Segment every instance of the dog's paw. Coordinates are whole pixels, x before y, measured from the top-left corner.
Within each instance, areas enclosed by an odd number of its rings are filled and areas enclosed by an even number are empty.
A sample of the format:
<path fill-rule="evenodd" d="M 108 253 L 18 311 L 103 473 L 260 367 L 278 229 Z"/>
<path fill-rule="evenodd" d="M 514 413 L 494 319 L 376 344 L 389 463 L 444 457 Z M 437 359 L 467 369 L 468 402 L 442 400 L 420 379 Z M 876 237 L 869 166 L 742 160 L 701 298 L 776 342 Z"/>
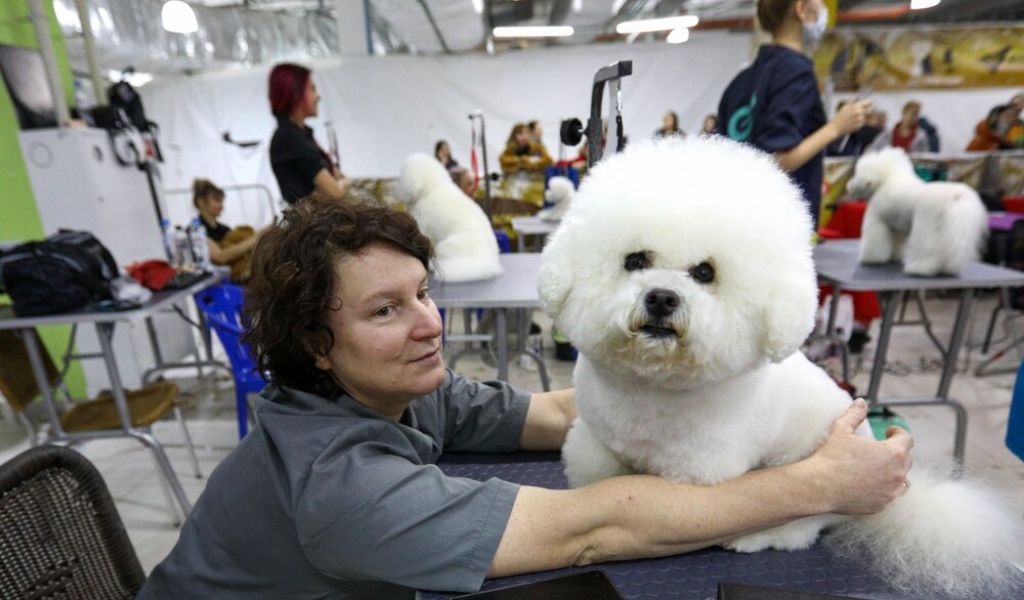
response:
<path fill-rule="evenodd" d="M 809 548 L 817 539 L 820 529 L 817 524 L 803 523 L 798 521 L 783 526 L 740 537 L 723 544 L 725 548 L 736 552 L 751 553 L 767 549 L 786 550 L 797 550 Z"/>

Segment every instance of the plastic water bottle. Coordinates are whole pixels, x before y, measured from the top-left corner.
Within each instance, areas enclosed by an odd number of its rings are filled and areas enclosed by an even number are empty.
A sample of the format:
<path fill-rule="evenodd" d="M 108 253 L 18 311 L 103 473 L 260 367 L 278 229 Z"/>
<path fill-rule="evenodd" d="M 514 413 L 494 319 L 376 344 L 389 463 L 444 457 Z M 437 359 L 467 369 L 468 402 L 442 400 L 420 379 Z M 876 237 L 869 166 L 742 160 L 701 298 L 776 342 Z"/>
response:
<path fill-rule="evenodd" d="M 162 240 L 167 260 L 173 265 L 175 261 L 173 231 L 171 227 L 170 220 L 166 218 L 162 218 L 160 223 L 161 225 Z"/>
<path fill-rule="evenodd" d="M 187 230 L 180 225 L 174 227 L 173 236 L 173 265 L 180 271 L 189 271 L 194 269 L 194 261 L 192 255 L 192 250 Z"/>
<path fill-rule="evenodd" d="M 209 272 L 212 266 L 209 254 L 209 248 L 206 231 L 199 217 L 194 217 L 191 222 L 190 235 L 195 263 L 197 268 Z"/>
<path fill-rule="evenodd" d="M 91 111 L 94 106 L 92 95 L 85 85 L 82 79 L 75 78 L 74 83 L 74 94 L 76 106 L 78 110 L 80 118 L 85 121 L 88 125 L 93 126 L 94 122 Z"/>

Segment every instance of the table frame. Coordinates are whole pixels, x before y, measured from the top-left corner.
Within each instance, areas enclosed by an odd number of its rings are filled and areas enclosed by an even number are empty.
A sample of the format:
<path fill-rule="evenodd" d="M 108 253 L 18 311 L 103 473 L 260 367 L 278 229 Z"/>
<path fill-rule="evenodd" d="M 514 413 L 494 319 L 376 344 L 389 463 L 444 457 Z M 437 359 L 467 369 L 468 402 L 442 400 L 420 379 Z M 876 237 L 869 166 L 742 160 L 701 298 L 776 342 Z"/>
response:
<path fill-rule="evenodd" d="M 904 274 L 900 263 L 890 263 L 882 265 L 860 265 L 858 258 L 859 239 L 821 242 L 814 250 L 815 267 L 820 280 L 831 285 L 833 298 L 826 331 L 831 335 L 836 321 L 839 296 L 843 290 L 860 291 L 876 291 L 880 294 L 884 308 L 866 398 L 872 406 L 923 405 L 947 406 L 955 412 L 956 424 L 953 454 L 958 463 L 963 464 L 966 436 L 967 414 L 963 406 L 949 395 L 956 368 L 958 355 L 963 342 L 976 290 L 1024 285 L 1024 273 L 1000 267 L 975 262 L 970 264 L 960 276 L 917 277 Z M 892 330 L 896 322 L 899 295 L 904 292 L 912 292 L 930 289 L 959 289 L 960 296 L 952 333 L 944 355 L 944 363 L 936 395 L 893 398 L 879 398 L 879 391 Z M 845 343 L 838 341 L 845 365 L 847 358 Z"/>
<path fill-rule="evenodd" d="M 112 343 L 116 323 L 144 320 L 157 365 L 142 376 L 144 382 L 152 375 L 172 367 L 207 366 L 226 369 L 230 374 L 230 367 L 211 358 L 189 363 L 167 363 L 162 360 L 152 318 L 156 314 L 167 310 L 176 303 L 191 297 L 196 293 L 220 281 L 216 278 L 210 277 L 183 289 L 157 293 L 139 308 L 117 312 L 81 311 L 34 317 L 18 317 L 0 314 L 0 329 L 15 330 L 24 341 L 35 378 L 46 409 L 50 427 L 48 434 L 40 443 L 76 442 L 118 437 L 130 437 L 140 442 L 151 450 L 156 463 L 177 504 L 168 502 L 182 520 L 191 512 L 191 505 L 161 443 L 148 430 L 138 429 L 133 426 L 125 392 Z M 103 360 L 110 381 L 111 391 L 121 422 L 121 429 L 105 431 L 65 432 L 61 426 L 56 400 L 44 367 L 43 352 L 35 335 L 25 335 L 42 325 L 75 325 L 88 323 L 95 326 L 101 350 L 99 355 L 76 355 L 76 359 L 97 357 Z M 196 476 L 201 477 L 196 457 L 190 453 L 190 459 Z M 192 445 L 188 430 L 183 425 L 183 433 L 188 444 Z"/>

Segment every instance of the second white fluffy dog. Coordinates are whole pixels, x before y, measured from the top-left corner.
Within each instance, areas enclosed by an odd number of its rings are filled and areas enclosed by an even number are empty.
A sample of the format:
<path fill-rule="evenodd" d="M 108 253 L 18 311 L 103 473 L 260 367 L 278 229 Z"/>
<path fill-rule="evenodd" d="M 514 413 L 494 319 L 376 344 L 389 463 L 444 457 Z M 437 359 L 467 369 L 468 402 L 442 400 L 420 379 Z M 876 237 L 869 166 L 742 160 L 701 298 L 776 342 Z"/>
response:
<path fill-rule="evenodd" d="M 851 398 L 797 350 L 813 326 L 817 292 L 810 245 L 811 221 L 799 191 L 768 155 L 723 139 L 692 138 L 633 146 L 595 166 L 543 254 L 538 284 L 544 309 L 580 352 L 574 375 L 579 415 L 562 450 L 567 474 L 573 486 L 620 474 L 644 471 L 682 482 L 713 485 L 751 470 L 794 462 L 813 453 Z M 832 515 L 812 517 L 733 540 L 724 545 L 740 551 L 804 548 L 815 542 L 822 528 L 842 523 L 831 539 L 872 563 L 874 570 L 899 587 L 940 590 L 960 596 L 981 597 L 978 591 L 1006 586 L 1015 573 L 1010 561 L 1020 558 L 1024 539 L 1019 511 L 1006 508 L 981 486 L 913 470 L 910 489 L 880 514 L 854 519 Z M 865 423 L 858 433 L 871 435 Z"/>
<path fill-rule="evenodd" d="M 986 209 L 977 193 L 966 184 L 949 182 L 924 182 L 916 174 L 909 158 L 901 148 L 888 148 L 861 157 L 856 164 L 854 174 L 846 186 L 854 196 L 870 198 L 862 227 L 860 258 L 862 263 L 873 264 L 902 259 L 904 272 L 912 275 L 931 276 L 942 274 L 958 275 L 970 261 L 977 259 L 988 230 Z"/>
<path fill-rule="evenodd" d="M 435 277 L 444 281 L 455 282 L 493 278 L 503 271 L 498 259 L 499 250 L 495 236 L 485 212 L 455 185 L 448 172 L 437 159 L 427 154 L 417 153 L 406 158 L 401 168 L 397 190 L 399 198 L 407 204 L 410 213 L 416 220 L 420 228 L 433 244 L 437 263 Z"/>

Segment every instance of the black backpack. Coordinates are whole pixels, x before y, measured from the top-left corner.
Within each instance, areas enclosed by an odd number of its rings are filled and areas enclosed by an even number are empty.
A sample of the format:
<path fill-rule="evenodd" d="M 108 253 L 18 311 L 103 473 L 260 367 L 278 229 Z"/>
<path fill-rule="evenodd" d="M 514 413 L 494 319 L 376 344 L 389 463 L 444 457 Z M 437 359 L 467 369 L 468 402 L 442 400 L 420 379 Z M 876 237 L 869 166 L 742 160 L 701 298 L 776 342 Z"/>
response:
<path fill-rule="evenodd" d="M 6 292 L 11 298 L 15 314 L 19 317 L 37 316 L 58 313 L 89 306 L 96 302 L 112 298 L 109 282 L 118 276 L 117 264 L 108 249 L 87 231 L 62 230 L 44 240 L 18 245 L 0 254 L 0 292 Z"/>

